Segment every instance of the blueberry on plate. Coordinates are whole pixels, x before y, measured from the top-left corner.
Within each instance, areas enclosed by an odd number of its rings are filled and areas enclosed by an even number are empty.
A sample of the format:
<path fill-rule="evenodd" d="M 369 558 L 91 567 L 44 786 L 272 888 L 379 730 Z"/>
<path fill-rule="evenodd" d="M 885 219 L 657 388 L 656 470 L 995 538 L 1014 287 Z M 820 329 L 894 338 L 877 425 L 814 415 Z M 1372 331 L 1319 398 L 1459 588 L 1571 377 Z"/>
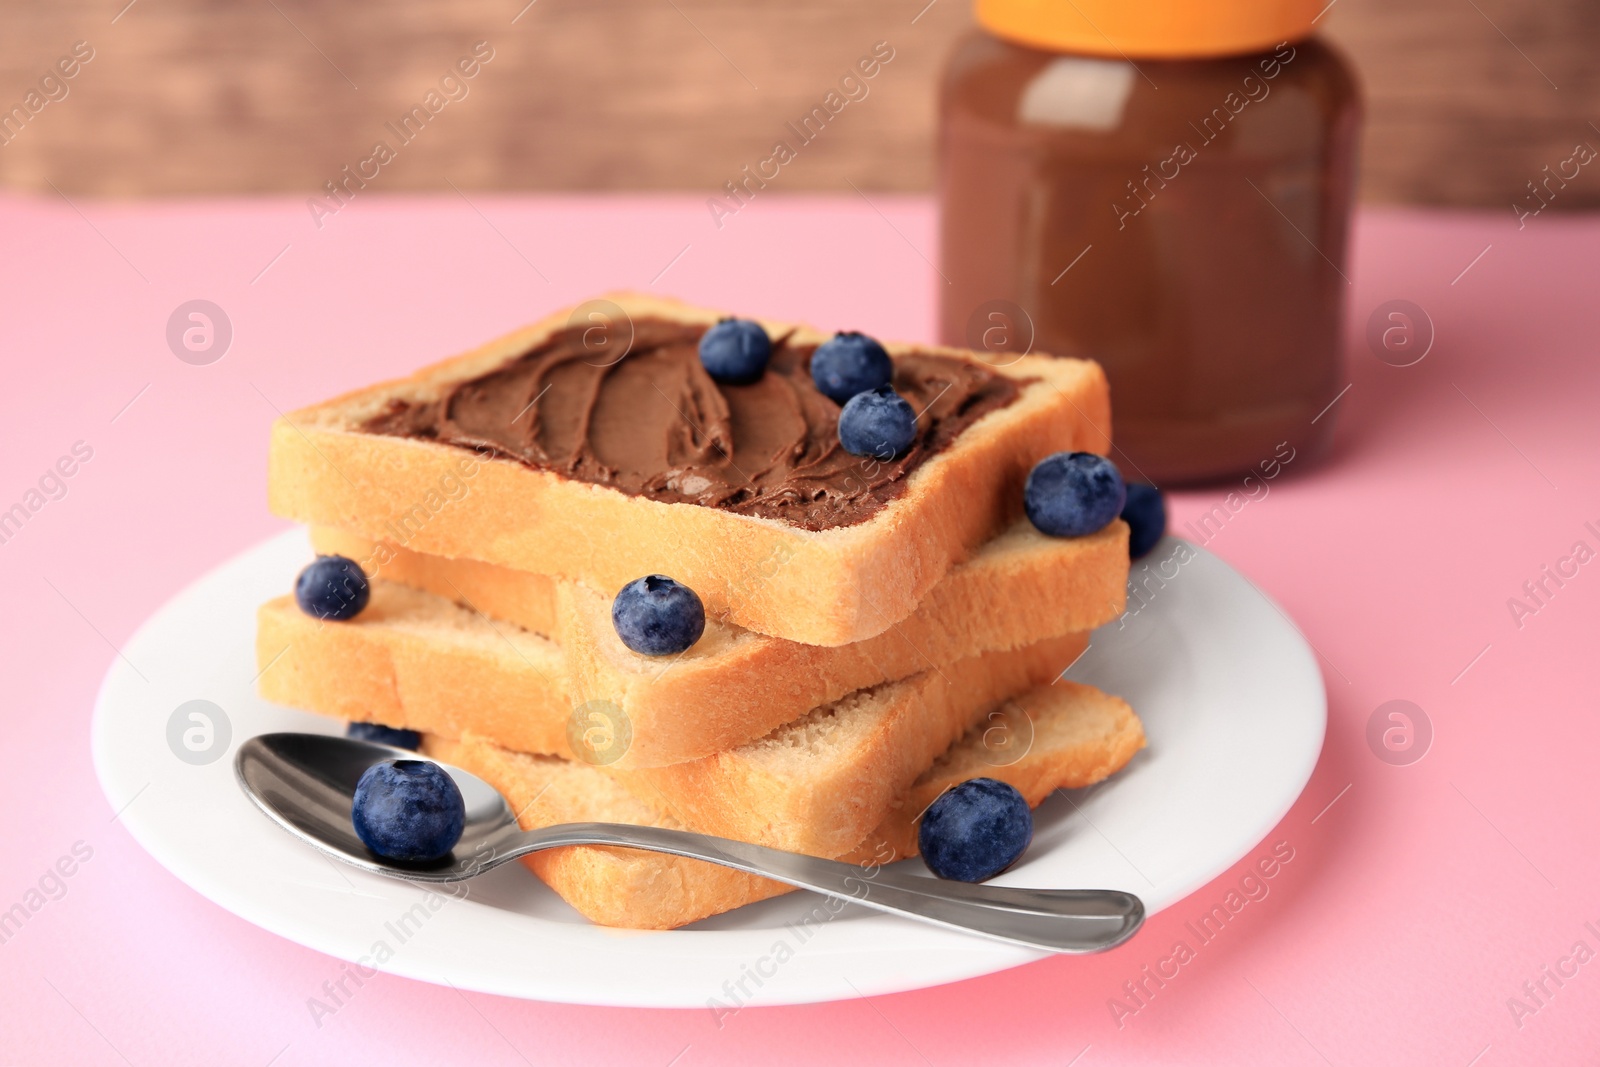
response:
<path fill-rule="evenodd" d="M 374 764 L 363 773 L 354 792 L 351 821 L 359 838 L 374 853 L 385 858 L 407 862 L 427 862 L 446 856 L 461 838 L 465 820 L 465 802 L 457 785 L 439 765 L 422 760 L 400 759 Z"/>
<path fill-rule="evenodd" d="M 929 869 L 940 878 L 968 882 L 981 882 L 1000 874 L 1018 860 L 1030 844 L 1033 833 L 1032 811 L 1019 791 L 1008 783 L 989 778 L 975 778 L 962 782 L 940 795 L 924 814 L 919 829 L 919 849 Z"/>
<path fill-rule="evenodd" d="M 771 340 L 761 324 L 749 320 L 729 318 L 719 322 L 704 333 L 699 343 L 699 355 L 703 366 L 715 381 L 731 384 L 748 384 L 762 377 L 771 354 Z"/>
<path fill-rule="evenodd" d="M 1028 519 L 1043 533 L 1057 537 L 1083 536 L 1101 529 L 1120 515 L 1126 498 L 1126 488 L 1118 469 L 1107 458 L 1088 452 L 1060 452 L 1047 457 L 1032 468 L 1025 485 L 1024 504 Z"/>
<path fill-rule="evenodd" d="M 347 724 L 346 736 L 350 738 L 415 751 L 420 747 L 421 737 L 420 732 L 404 729 L 399 729 L 375 723 L 353 721 Z"/>
<path fill-rule="evenodd" d="M 705 626 L 705 615 L 702 601 L 692 589 L 666 576 L 652 575 L 631 581 L 616 595 L 612 607 L 612 620 L 617 633 L 625 645 L 634 652 L 650 656 L 674 655 L 686 651 L 701 637 Z"/>
<path fill-rule="evenodd" d="M 814 385 L 825 395 L 842 405 L 857 394 L 890 384 L 893 372 L 892 361 L 883 346 L 871 337 L 852 331 L 845 331 L 819 346 L 812 355 L 810 366 Z"/>
<path fill-rule="evenodd" d="M 1137 560 L 1149 553 L 1160 540 L 1166 530 L 1167 516 L 1164 495 L 1154 486 L 1142 483 L 1128 483 L 1126 487 L 1126 500 L 1120 516 L 1130 527 L 1129 551 L 1131 559 Z"/>
<path fill-rule="evenodd" d="M 915 413 L 911 405 L 888 385 L 854 395 L 843 407 L 838 422 L 838 436 L 843 449 L 853 454 L 887 460 L 902 454 L 910 448 L 916 433 Z"/>
<path fill-rule="evenodd" d="M 298 606 L 307 614 L 322 620 L 343 621 L 356 617 L 367 605 L 370 598 L 370 581 L 355 561 L 341 555 L 323 555 L 300 572 L 295 585 L 295 595 Z"/>

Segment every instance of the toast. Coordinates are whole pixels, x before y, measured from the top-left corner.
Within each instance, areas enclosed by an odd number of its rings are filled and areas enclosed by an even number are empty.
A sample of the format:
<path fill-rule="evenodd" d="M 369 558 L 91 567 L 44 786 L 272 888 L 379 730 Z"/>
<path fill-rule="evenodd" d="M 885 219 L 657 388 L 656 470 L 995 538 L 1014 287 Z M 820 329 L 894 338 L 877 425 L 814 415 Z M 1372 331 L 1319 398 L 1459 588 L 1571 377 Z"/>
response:
<path fill-rule="evenodd" d="M 564 651 L 571 704 L 600 699 L 620 709 L 632 726 L 632 742 L 620 766 L 655 766 L 688 761 L 741 745 L 849 693 L 899 679 L 978 652 L 1018 647 L 1048 637 L 1087 631 L 1118 616 L 1124 607 L 1127 568 L 1126 527 L 1120 520 L 1093 535 L 1070 539 L 1048 538 L 1023 521 L 984 546 L 972 559 L 951 569 L 908 618 L 877 637 L 844 647 L 803 645 L 710 621 L 698 644 L 680 656 L 662 659 L 637 655 L 623 645 L 610 622 L 609 599 L 578 584 L 471 560 L 431 556 L 338 530 L 314 528 L 311 540 L 319 553 L 339 553 L 358 561 L 369 574 L 431 592 L 489 616 L 556 638 Z M 751 699 L 750 679 L 760 679 L 759 699 Z M 548 751 L 507 742 L 514 751 Z"/>
<path fill-rule="evenodd" d="M 291 595 L 273 599 L 257 609 L 258 691 L 268 700 L 352 721 L 372 722 L 452 737 L 471 732 L 513 751 L 574 757 L 567 730 L 575 709 L 566 684 L 566 657 L 557 642 L 514 625 L 495 621 L 433 594 L 391 581 L 372 581 L 369 604 L 356 619 L 346 622 L 322 622 L 301 612 Z"/>
<path fill-rule="evenodd" d="M 911 451 L 887 464 L 856 456 L 821 489 L 797 476 L 771 490 L 742 469 L 749 486 L 713 504 L 688 501 L 708 480 L 675 467 L 654 472 L 639 493 L 604 484 L 615 464 L 584 453 L 591 432 L 623 434 L 625 423 L 651 427 L 665 418 L 669 457 L 687 448 L 710 464 L 770 429 L 770 421 L 729 416 L 731 389 L 790 390 L 803 437 L 838 465 L 837 406 L 816 392 L 806 371 L 812 348 L 828 336 L 802 327 L 765 323 L 787 377 L 769 368 L 770 386 L 716 387 L 684 352 L 719 313 L 642 295 L 616 294 L 609 301 L 622 314 L 632 349 L 593 373 L 646 375 L 659 362 L 672 375 L 651 394 L 640 384 L 617 411 L 585 408 L 571 459 L 535 461 L 494 435 L 522 418 L 499 389 L 535 357 L 581 350 L 589 334 L 566 311 L 413 375 L 292 412 L 273 425 L 268 498 L 274 513 L 310 524 L 343 528 L 433 555 L 475 559 L 527 572 L 556 575 L 610 592 L 647 573 L 667 574 L 695 589 L 710 615 L 750 630 L 806 644 L 837 646 L 873 637 L 907 616 L 946 572 L 1020 517 L 1023 481 L 1035 462 L 1060 450 L 1106 451 L 1110 441 L 1110 407 L 1105 375 L 1094 362 L 1029 355 L 997 368 L 976 354 L 928 346 L 887 345 L 896 363 L 896 386 L 915 371 L 929 387 Z M 494 434 L 451 430 L 450 443 L 428 438 L 419 412 L 454 411 L 456 395 L 472 413 L 506 407 Z M 563 407 L 529 434 L 554 434 L 575 416 Z M 940 374 L 964 385 L 952 398 L 933 390 Z M 778 458 L 812 453 L 779 449 Z"/>
<path fill-rule="evenodd" d="M 1141 724 L 1126 703 L 1087 686 L 1061 682 L 1026 693 L 1015 703 L 1027 715 L 1031 741 L 1014 752 L 993 747 L 994 725 L 978 724 L 925 772 L 881 824 L 842 858 L 864 865 L 864 877 L 876 865 L 916 854 L 918 818 L 942 791 L 969 777 L 985 776 L 1011 782 L 1034 807 L 1056 789 L 1092 785 L 1121 769 L 1145 743 Z M 621 848 L 578 846 L 531 854 L 522 861 L 561 897 L 590 920 L 603 925 L 641 929 L 672 929 L 755 901 L 791 891 L 789 886 L 704 862 Z M 555 758 L 517 754 L 470 735 L 459 739 L 425 737 L 423 752 L 481 777 L 504 795 L 525 830 L 572 822 L 598 821 L 685 828 L 677 818 L 657 811 L 595 769 Z M 1017 744 L 1018 731 L 1005 744 Z"/>
<path fill-rule="evenodd" d="M 1006 699 L 1057 678 L 1088 644 L 1084 635 L 1070 635 L 1011 650 L 988 652 L 845 697 L 746 745 L 687 763 L 661 767 L 608 771 L 636 796 L 699 830 L 787 850 L 827 856 L 843 854 L 887 816 L 896 800 L 941 753 Z"/>
<path fill-rule="evenodd" d="M 535 874 L 588 919 L 601 925 L 640 929 L 669 929 L 789 890 L 787 885 L 705 862 L 635 850 L 598 846 L 547 849 L 521 859 Z M 590 766 L 558 758 L 513 752 L 470 734 L 455 739 L 425 735 L 422 751 L 428 757 L 474 773 L 502 794 L 524 829 L 578 822 L 598 821 L 684 829 L 676 819 L 656 812 L 611 778 Z"/>
<path fill-rule="evenodd" d="M 840 854 L 884 818 L 897 796 L 951 743 L 1005 698 L 1057 677 L 1087 647 L 1086 635 L 1074 634 L 972 656 L 837 700 L 738 748 L 668 767 L 624 769 L 611 751 L 629 748 L 632 725 L 613 708 L 572 707 L 562 684 L 563 657 L 558 644 L 518 628 L 495 624 L 434 595 L 380 580 L 364 613 L 351 623 L 321 623 L 303 614 L 285 597 L 262 606 L 258 634 L 261 692 L 266 699 L 346 719 L 373 721 L 451 738 L 475 734 L 513 751 L 560 756 L 597 764 L 646 802 L 712 832 L 815 854 Z M 749 687 L 749 699 L 760 701 L 759 687 Z M 604 740 L 595 745 L 589 732 L 600 731 Z"/>
<path fill-rule="evenodd" d="M 981 776 L 1011 783 L 1034 808 L 1058 788 L 1078 789 L 1099 783 L 1123 768 L 1147 744 L 1142 724 L 1128 703 L 1088 685 L 1059 680 L 1012 698 L 988 714 L 921 775 L 865 844 L 869 854 L 916 855 L 920 817 L 941 793 L 960 782 Z"/>

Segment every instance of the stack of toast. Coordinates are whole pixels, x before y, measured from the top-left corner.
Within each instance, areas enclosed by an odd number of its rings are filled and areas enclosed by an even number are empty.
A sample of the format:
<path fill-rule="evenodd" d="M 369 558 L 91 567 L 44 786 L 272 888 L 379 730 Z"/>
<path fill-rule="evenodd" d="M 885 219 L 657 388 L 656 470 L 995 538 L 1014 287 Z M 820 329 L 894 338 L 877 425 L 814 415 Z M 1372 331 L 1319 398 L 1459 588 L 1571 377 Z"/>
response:
<path fill-rule="evenodd" d="M 370 600 L 357 617 L 338 623 L 309 616 L 286 594 L 259 609 L 260 688 L 268 699 L 333 716 L 422 732 L 424 754 L 478 775 L 503 792 L 524 828 L 590 820 L 678 827 L 866 865 L 916 854 L 918 817 L 944 789 L 974 776 L 1007 780 L 1034 806 L 1057 788 L 1091 785 L 1120 769 L 1145 742 L 1138 718 L 1121 699 L 1060 679 L 1096 628 L 1124 610 L 1128 529 L 1120 520 L 1082 538 L 1049 538 L 1022 518 L 1023 481 L 1034 463 L 1057 451 L 1105 451 L 1111 440 L 1105 376 L 1093 362 L 1026 355 L 1003 366 L 960 350 L 890 345 L 896 387 L 918 411 L 915 444 L 890 463 L 837 449 L 837 406 L 811 385 L 809 356 L 828 334 L 763 321 L 774 351 L 763 379 L 739 386 L 712 381 L 698 362 L 697 340 L 721 315 L 657 298 L 615 293 L 602 322 L 564 312 L 458 358 L 288 415 L 273 428 L 269 499 L 275 512 L 308 525 L 316 552 L 354 559 L 370 579 Z M 698 861 L 587 845 L 527 856 L 532 871 L 591 921 L 625 927 L 670 929 L 789 889 L 784 885 Z M 684 653 L 652 657 L 629 650 L 612 623 L 612 599 L 627 582 L 655 573 L 688 585 L 705 605 L 706 629 Z"/>

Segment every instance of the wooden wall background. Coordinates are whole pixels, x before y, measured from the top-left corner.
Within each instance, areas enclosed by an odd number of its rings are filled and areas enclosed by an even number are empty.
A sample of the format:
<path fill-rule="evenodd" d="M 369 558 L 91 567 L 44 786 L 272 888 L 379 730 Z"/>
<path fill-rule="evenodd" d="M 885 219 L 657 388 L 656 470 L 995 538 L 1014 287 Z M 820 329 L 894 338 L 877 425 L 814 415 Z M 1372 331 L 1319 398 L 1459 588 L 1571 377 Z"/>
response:
<path fill-rule="evenodd" d="M 0 107 L 19 103 L 80 39 L 95 56 L 0 152 L 0 187 L 112 196 L 316 191 L 342 167 L 366 157 L 377 139 L 481 39 L 494 49 L 494 58 L 374 182 L 381 189 L 714 189 L 768 152 L 785 121 L 808 111 L 877 40 L 896 49 L 865 101 L 851 106 L 780 178 L 784 189 L 922 190 L 930 187 L 935 80 L 954 39 L 971 25 L 965 0 L 588 0 L 390 0 L 132 0 L 4 0 L 0 12 Z M 1600 142 L 1600 3 L 1584 0 L 1335 0 L 1322 25 L 1351 54 L 1366 79 L 1369 108 L 1363 192 L 1372 200 L 1506 207 L 1583 142 Z M 1557 209 L 1600 205 L 1600 166 L 1561 190 Z"/>

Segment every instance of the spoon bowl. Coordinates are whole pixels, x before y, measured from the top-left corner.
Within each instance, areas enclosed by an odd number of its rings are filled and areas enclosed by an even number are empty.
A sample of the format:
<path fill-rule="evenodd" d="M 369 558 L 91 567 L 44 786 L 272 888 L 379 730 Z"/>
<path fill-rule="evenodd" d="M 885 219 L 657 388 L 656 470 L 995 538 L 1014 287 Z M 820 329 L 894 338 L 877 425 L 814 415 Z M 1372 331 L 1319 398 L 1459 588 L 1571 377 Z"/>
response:
<path fill-rule="evenodd" d="M 462 791 L 466 811 L 462 836 L 450 854 L 428 864 L 401 863 L 374 854 L 356 836 L 351 820 L 353 796 L 362 774 L 375 763 L 398 758 L 418 758 L 416 753 L 366 741 L 307 733 L 271 733 L 254 737 L 241 744 L 234 766 L 242 789 L 262 811 L 290 833 L 333 858 L 372 873 L 418 882 L 447 883 L 465 880 L 524 855 L 549 848 L 594 845 L 636 848 L 711 862 L 917 920 L 1051 952 L 1084 953 L 1110 948 L 1130 937 L 1142 924 L 1145 909 L 1137 896 L 1121 891 L 1032 889 L 946 881 L 908 872 L 904 865 L 872 868 L 662 827 L 603 823 L 573 823 L 522 831 L 503 797 L 483 780 L 459 768 L 440 764 Z"/>
<path fill-rule="evenodd" d="M 272 733 L 251 738 L 241 746 L 234 765 L 243 790 L 267 815 L 301 839 L 338 860 L 373 873 L 402 876 L 413 881 L 446 883 L 468 879 L 498 864 L 485 861 L 486 857 L 507 853 L 522 832 L 504 798 L 480 778 L 456 767 L 440 764 L 461 791 L 465 805 L 464 833 L 451 853 L 433 862 L 407 863 L 375 855 L 356 835 L 351 817 L 354 792 L 364 772 L 374 764 L 393 759 L 424 759 L 418 753 L 367 741 L 305 733 Z"/>

